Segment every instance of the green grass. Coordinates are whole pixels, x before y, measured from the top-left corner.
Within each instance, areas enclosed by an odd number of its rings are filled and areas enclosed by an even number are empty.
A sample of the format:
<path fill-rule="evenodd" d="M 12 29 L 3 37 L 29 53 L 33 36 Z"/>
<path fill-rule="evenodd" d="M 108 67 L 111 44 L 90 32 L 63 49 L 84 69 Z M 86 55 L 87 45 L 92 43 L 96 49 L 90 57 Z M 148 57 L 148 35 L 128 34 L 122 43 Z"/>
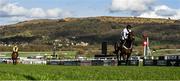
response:
<path fill-rule="evenodd" d="M 179 80 L 180 78 L 180 68 L 178 67 L 147 67 L 129 66 L 118 66 L 120 67 L 115 66 L 109 67 L 111 66 L 66 66 L 48 65 L 22 65 L 0 64 L 0 79 L 3 80 Z"/>

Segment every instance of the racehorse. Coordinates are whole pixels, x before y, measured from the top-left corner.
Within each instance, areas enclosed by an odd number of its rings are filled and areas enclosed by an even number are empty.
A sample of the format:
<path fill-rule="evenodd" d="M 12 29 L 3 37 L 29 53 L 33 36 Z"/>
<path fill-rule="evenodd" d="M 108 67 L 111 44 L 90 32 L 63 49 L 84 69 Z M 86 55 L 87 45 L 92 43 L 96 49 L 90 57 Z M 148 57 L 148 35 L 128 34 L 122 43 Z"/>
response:
<path fill-rule="evenodd" d="M 133 32 L 129 32 L 128 37 L 124 42 L 120 41 L 119 42 L 115 42 L 114 47 L 115 51 L 113 52 L 115 53 L 117 57 L 118 65 L 120 65 L 120 63 L 119 63 L 121 60 L 122 57 L 123 61 L 125 61 L 127 66 L 128 62 L 128 60 L 131 55 L 133 47 L 133 43 L 135 39 L 134 37 L 134 33 Z"/>
<path fill-rule="evenodd" d="M 17 64 L 18 56 L 18 52 L 12 52 L 12 56 L 11 54 L 13 63 L 15 66 Z"/>

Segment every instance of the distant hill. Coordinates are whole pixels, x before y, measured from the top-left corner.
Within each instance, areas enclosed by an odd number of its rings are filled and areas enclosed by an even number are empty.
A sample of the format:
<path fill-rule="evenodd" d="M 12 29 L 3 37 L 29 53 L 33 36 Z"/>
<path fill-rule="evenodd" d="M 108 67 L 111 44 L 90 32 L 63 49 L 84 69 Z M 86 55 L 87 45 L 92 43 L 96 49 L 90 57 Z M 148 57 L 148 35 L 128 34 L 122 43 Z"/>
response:
<path fill-rule="evenodd" d="M 152 46 L 153 45 L 161 45 L 165 44 L 170 45 L 180 45 L 180 21 L 176 20 L 164 19 L 149 18 L 129 17 L 115 17 L 105 16 L 102 16 L 98 17 L 77 18 L 53 19 L 55 20 L 48 19 L 44 19 L 25 21 L 14 24 L 3 26 L 0 27 L 0 41 L 6 43 L 10 43 L 15 42 L 24 43 L 28 42 L 29 43 L 50 44 L 47 42 L 50 42 L 56 39 L 67 39 L 73 41 L 82 41 L 87 42 L 91 44 L 97 44 L 102 42 L 103 41 L 108 41 L 111 45 L 114 41 L 118 41 L 120 37 L 120 33 L 123 28 L 128 24 L 132 25 L 133 26 L 132 30 L 135 32 L 136 36 L 136 45 L 140 45 L 143 40 L 142 35 L 143 32 L 147 33 L 151 41 Z"/>

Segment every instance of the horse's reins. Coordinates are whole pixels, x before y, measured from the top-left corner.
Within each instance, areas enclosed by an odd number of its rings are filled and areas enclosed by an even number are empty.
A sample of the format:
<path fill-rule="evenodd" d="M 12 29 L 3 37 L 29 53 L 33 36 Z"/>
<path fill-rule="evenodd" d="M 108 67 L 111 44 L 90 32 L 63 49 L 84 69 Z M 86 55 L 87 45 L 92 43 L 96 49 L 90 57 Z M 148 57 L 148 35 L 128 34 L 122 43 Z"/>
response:
<path fill-rule="evenodd" d="M 130 48 L 128 48 L 125 46 L 126 40 L 125 41 L 123 44 L 123 48 L 128 49 L 132 49 L 132 42 Z M 129 35 L 128 34 L 128 36 L 129 36 Z"/>
<path fill-rule="evenodd" d="M 128 48 L 124 45 L 126 41 L 123 43 L 123 48 L 128 49 L 132 49 L 132 45 L 131 43 L 131 47 L 129 48 Z"/>

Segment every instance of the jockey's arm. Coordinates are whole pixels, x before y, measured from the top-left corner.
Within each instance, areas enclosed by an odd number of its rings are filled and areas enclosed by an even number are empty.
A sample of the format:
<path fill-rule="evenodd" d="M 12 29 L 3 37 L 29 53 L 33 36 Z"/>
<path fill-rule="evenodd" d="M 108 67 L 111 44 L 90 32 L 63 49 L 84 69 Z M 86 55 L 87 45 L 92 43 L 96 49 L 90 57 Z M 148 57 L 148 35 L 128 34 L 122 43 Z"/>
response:
<path fill-rule="evenodd" d="M 15 47 L 13 47 L 13 51 L 15 51 Z"/>
<path fill-rule="evenodd" d="M 16 49 L 16 52 L 18 52 L 18 46 Z"/>

